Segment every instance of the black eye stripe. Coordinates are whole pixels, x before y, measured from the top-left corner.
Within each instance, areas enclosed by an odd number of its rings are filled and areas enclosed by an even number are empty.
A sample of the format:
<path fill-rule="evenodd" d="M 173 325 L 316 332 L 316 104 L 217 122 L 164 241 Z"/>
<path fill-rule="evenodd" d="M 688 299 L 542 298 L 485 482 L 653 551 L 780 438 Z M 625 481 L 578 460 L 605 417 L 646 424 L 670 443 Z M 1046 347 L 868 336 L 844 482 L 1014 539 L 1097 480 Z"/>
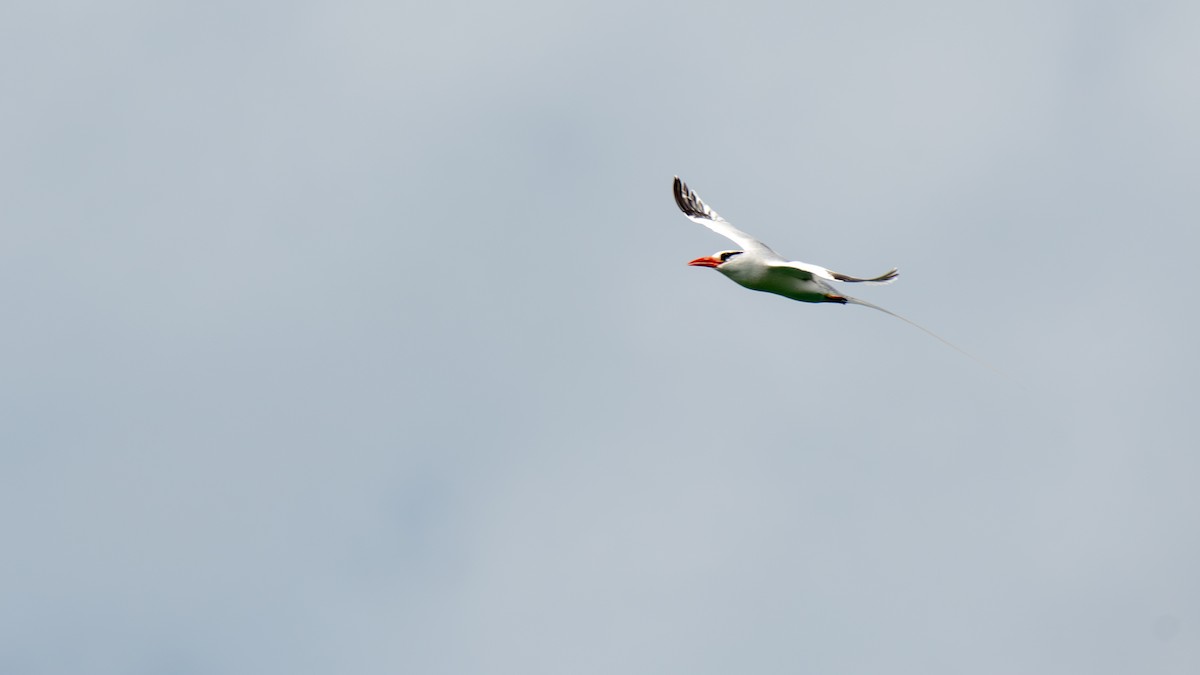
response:
<path fill-rule="evenodd" d="M 730 252 L 725 252 L 720 255 L 721 262 L 726 262 L 732 257 L 741 253 L 740 251 L 732 251 Z"/>

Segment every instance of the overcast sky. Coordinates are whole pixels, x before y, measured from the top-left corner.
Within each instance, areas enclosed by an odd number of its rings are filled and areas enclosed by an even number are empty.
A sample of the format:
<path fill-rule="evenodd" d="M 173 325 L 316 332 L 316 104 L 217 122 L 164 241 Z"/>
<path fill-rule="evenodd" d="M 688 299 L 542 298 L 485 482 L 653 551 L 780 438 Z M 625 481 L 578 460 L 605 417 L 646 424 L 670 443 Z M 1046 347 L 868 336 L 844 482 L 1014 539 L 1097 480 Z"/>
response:
<path fill-rule="evenodd" d="M 1193 2 L 603 2 L 193 2 L 16 0 L 0 6 L 0 317 L 0 671 L 7 674 L 406 673 L 418 674 L 809 673 L 841 674 L 1194 673 L 1200 668 L 1200 453 L 1197 441 L 1197 249 L 1200 245 L 1200 4 Z M 678 213 L 669 190 L 677 173 L 727 218 L 788 256 L 860 276 L 900 267 L 896 284 L 848 290 L 923 324 L 1004 372 L 1001 377 L 898 320 L 862 307 L 802 304 L 748 291 L 687 261 L 732 245 Z"/>

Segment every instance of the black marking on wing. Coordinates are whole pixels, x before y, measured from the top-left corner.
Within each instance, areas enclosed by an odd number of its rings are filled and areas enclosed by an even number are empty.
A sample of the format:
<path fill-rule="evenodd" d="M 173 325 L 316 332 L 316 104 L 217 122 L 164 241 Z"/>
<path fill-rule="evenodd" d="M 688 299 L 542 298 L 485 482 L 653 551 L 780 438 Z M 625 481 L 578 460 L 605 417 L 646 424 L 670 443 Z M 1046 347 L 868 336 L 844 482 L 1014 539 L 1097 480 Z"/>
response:
<path fill-rule="evenodd" d="M 697 217 L 712 220 L 719 220 L 697 195 L 688 188 L 686 184 L 676 175 L 673 188 L 675 200 L 681 211 L 690 217 Z"/>
<path fill-rule="evenodd" d="M 839 281 L 848 282 L 884 282 L 892 280 L 898 276 L 898 269 L 894 268 L 884 274 L 874 278 L 858 278 L 830 271 L 831 276 Z"/>

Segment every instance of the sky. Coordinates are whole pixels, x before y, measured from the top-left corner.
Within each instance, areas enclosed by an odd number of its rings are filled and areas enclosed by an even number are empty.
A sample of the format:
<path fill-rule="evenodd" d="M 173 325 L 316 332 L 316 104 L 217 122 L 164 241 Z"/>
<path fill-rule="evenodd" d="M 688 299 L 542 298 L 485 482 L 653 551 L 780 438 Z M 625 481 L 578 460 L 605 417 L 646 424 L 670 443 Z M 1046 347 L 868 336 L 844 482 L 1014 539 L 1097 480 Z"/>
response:
<path fill-rule="evenodd" d="M 0 317 L 0 671 L 14 675 L 272 673 L 922 673 L 1194 674 L 1200 666 L 1200 501 L 1195 382 L 1200 373 L 1194 251 L 1200 243 L 1200 6 L 1193 2 L 696 2 L 514 3 L 17 1 L 0 6 Z M 669 190 L 676 173 L 726 218 L 789 257 L 860 276 L 900 267 L 895 284 L 847 290 L 925 325 L 1001 371 L 997 374 L 898 320 L 862 307 L 803 304 L 748 291 L 686 261 L 732 245 L 678 213 Z"/>

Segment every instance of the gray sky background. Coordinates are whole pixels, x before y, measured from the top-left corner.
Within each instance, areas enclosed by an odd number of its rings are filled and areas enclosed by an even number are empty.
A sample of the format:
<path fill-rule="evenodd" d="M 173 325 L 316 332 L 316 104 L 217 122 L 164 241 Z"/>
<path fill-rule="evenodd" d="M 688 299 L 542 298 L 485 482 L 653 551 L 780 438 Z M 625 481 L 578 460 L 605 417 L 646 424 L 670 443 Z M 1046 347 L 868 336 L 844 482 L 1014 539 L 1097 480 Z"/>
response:
<path fill-rule="evenodd" d="M 0 416 L 0 673 L 981 673 L 1195 673 L 1200 666 L 1200 519 L 1195 251 L 1200 243 L 1200 5 L 1194 2 L 498 3 L 18 1 L 0 7 L 0 200 Z M 860 275 L 901 267 L 898 283 L 857 293 L 926 325 L 1009 374 L 1002 379 L 909 326 L 866 308 L 804 305 L 749 291 L 684 262 L 730 245 L 678 213 L 669 192 L 678 173 L 724 216 L 789 256 Z"/>

